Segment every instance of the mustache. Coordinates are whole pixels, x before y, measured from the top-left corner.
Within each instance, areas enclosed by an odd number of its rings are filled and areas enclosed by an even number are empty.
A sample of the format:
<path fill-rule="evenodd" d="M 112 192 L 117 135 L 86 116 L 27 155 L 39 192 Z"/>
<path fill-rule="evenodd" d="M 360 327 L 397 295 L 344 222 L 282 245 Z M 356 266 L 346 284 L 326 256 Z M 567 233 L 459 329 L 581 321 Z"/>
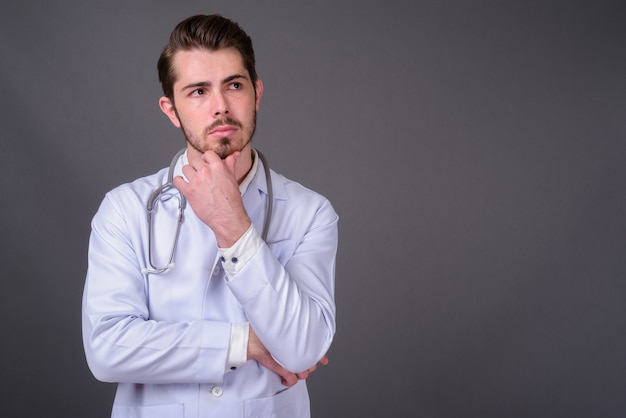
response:
<path fill-rule="evenodd" d="M 238 121 L 229 117 L 225 117 L 216 120 L 212 124 L 205 128 L 205 135 L 207 135 L 213 130 L 219 127 L 219 126 L 230 125 L 235 126 L 239 128 L 243 128 L 243 125 Z"/>

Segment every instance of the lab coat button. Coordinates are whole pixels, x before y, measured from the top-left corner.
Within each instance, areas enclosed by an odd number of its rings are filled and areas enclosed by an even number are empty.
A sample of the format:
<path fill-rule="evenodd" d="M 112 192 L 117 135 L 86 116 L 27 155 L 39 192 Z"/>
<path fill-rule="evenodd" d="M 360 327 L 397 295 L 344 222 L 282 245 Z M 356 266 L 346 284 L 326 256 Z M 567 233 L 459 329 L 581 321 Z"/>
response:
<path fill-rule="evenodd" d="M 212 274 L 214 275 L 212 276 L 218 276 L 220 274 L 221 270 L 219 266 L 215 266 L 215 267 Z"/>
<path fill-rule="evenodd" d="M 210 391 L 213 396 L 217 397 L 221 397 L 223 394 L 223 388 L 220 386 L 216 386 L 213 386 Z"/>

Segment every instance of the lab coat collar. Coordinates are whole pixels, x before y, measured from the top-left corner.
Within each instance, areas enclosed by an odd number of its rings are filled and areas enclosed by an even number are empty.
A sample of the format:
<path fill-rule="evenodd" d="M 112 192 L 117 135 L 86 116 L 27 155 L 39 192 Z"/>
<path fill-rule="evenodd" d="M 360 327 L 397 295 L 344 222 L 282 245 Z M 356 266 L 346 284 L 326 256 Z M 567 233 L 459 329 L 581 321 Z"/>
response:
<path fill-rule="evenodd" d="M 244 200 L 247 200 L 248 195 L 255 195 L 259 200 L 259 204 L 262 201 L 261 194 L 268 195 L 268 190 L 266 177 L 263 163 L 255 150 L 255 159 L 256 171 L 251 173 L 253 176 L 247 188 L 247 192 L 244 196 Z M 283 200 L 287 200 L 287 194 L 284 183 L 279 175 L 270 170 L 274 199 Z M 257 190 L 261 193 L 251 193 L 253 190 Z M 268 160 L 268 165 L 270 164 Z"/>

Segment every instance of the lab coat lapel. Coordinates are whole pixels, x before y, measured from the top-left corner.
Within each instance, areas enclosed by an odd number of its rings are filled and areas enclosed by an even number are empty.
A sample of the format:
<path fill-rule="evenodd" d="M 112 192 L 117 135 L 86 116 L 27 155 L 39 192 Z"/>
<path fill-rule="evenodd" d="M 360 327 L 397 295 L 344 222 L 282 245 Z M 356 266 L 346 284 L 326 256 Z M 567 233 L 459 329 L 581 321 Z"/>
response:
<path fill-rule="evenodd" d="M 254 176 L 246 191 L 242 197 L 245 208 L 256 229 L 260 232 L 263 226 L 265 214 L 265 202 L 267 197 L 267 193 L 265 183 L 265 176 L 260 162 L 260 163 Z"/>

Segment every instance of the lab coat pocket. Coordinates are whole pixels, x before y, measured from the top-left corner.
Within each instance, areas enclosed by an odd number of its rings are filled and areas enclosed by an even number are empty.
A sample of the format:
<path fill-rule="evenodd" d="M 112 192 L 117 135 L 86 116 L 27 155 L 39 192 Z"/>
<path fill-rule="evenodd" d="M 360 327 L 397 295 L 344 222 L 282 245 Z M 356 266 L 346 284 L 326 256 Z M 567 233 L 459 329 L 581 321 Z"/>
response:
<path fill-rule="evenodd" d="M 114 406 L 112 416 L 112 418 L 184 418 L 184 404 L 168 404 L 166 405 L 132 406 Z"/>
<path fill-rule="evenodd" d="M 267 244 L 270 249 L 272 253 L 282 265 L 285 265 L 293 255 L 295 251 L 296 247 L 296 241 L 292 240 L 284 240 L 280 241 L 274 242 Z"/>
<path fill-rule="evenodd" d="M 273 396 L 269 397 L 249 400 L 244 402 L 244 418 L 305 418 L 310 416 L 309 409 L 309 401 L 305 386 L 302 382 L 290 388 L 284 390 Z"/>

